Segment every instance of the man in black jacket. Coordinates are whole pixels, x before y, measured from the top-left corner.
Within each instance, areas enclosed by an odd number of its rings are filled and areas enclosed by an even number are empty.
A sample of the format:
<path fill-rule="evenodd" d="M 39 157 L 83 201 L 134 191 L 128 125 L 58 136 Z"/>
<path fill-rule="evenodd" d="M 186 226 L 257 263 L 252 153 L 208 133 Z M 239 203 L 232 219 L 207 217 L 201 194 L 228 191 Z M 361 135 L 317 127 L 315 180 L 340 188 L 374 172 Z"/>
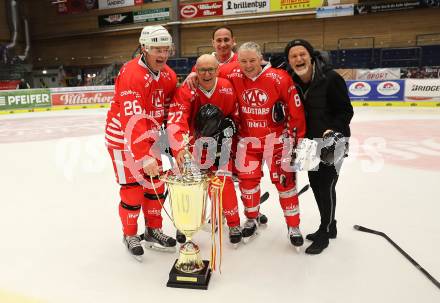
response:
<path fill-rule="evenodd" d="M 350 133 L 349 124 L 353 115 L 353 110 L 344 79 L 326 64 L 319 52 L 316 52 L 310 43 L 302 39 L 296 39 L 289 42 L 285 49 L 285 55 L 288 61 L 288 67 L 302 97 L 306 116 L 307 138 L 325 142 L 331 139 L 344 137 L 348 140 Z M 337 233 L 335 216 L 336 198 L 335 187 L 338 179 L 338 175 L 342 160 L 335 163 L 321 162 L 318 167 L 308 173 L 311 186 L 320 211 L 321 223 L 319 228 L 314 234 L 309 234 L 306 238 L 314 242 L 305 250 L 309 254 L 319 254 L 329 245 L 329 238 L 335 238 Z"/>

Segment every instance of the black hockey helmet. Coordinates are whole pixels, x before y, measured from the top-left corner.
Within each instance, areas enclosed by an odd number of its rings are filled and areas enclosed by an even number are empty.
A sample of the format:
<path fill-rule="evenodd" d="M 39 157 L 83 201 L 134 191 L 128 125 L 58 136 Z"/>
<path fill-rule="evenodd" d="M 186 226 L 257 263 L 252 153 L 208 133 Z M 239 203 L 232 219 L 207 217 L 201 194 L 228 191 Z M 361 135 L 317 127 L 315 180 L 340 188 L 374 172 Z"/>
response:
<path fill-rule="evenodd" d="M 348 150 L 348 140 L 341 133 L 332 131 L 328 133 L 323 137 L 323 144 L 321 149 L 321 153 L 320 157 L 322 162 L 326 165 L 330 166 L 335 165 L 339 162 L 345 157 L 347 156 Z"/>
<path fill-rule="evenodd" d="M 201 107 L 196 115 L 195 128 L 196 136 L 211 137 L 218 133 L 220 129 L 220 126 L 224 118 L 223 112 L 216 106 L 212 104 L 206 104 Z"/>

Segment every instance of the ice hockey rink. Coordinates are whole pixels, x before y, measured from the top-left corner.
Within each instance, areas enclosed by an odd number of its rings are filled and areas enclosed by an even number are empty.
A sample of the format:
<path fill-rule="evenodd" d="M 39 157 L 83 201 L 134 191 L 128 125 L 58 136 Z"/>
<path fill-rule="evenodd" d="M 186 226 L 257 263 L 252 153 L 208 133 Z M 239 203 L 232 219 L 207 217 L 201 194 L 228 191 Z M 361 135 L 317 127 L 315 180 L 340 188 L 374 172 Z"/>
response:
<path fill-rule="evenodd" d="M 178 254 L 146 251 L 143 263 L 139 263 L 129 256 L 121 240 L 121 226 L 118 215 L 118 188 L 104 141 L 105 110 L 83 110 L 5 115 L 0 116 L 1 193 L 0 206 L 0 302 L 50 302 L 54 303 L 105 302 L 235 302 L 355 302 L 359 303 L 386 302 L 440 302 L 440 291 L 430 281 L 382 237 L 353 230 L 353 225 L 357 224 L 385 232 L 436 278 L 440 280 L 440 108 L 355 108 L 350 155 L 344 163 L 337 189 L 338 202 L 337 206 L 338 236 L 322 254 L 314 256 L 306 255 L 303 249 L 311 243 L 306 240 L 300 254 L 288 243 L 285 223 L 274 186 L 264 177 L 262 188 L 270 192 L 270 199 L 260 208 L 269 218 L 268 225 L 253 242 L 234 250 L 228 242 L 226 228 L 221 272 L 213 273 L 208 291 L 167 288 L 168 273 Z M 319 215 L 311 190 L 300 197 L 302 233 L 314 232 L 318 225 Z M 210 252 L 210 234 L 201 231 L 193 238 L 200 247 L 203 259 L 208 259 Z M 170 220 L 164 216 L 165 233 L 175 234 Z M 298 177 L 299 189 L 307 183 L 306 173 L 300 173 Z"/>

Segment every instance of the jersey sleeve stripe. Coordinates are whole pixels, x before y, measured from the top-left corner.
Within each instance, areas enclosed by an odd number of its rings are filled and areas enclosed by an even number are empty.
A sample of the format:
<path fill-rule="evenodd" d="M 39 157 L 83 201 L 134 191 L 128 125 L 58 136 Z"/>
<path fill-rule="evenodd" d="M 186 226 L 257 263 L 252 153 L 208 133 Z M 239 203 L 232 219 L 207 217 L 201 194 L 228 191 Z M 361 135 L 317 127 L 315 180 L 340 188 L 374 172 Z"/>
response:
<path fill-rule="evenodd" d="M 119 143 L 125 144 L 125 140 L 113 137 L 107 133 L 106 133 L 105 137 L 110 141 L 116 142 Z"/>

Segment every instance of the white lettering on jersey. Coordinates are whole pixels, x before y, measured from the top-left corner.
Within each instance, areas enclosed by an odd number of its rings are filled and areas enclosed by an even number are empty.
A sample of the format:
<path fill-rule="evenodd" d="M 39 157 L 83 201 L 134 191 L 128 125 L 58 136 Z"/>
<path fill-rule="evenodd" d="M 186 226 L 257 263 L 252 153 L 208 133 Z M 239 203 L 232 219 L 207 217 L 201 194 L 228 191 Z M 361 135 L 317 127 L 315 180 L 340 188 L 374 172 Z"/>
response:
<path fill-rule="evenodd" d="M 228 78 L 243 78 L 243 74 L 241 73 L 240 69 L 233 69 L 229 75 L 228 73 Z"/>
<path fill-rule="evenodd" d="M 258 107 L 262 106 L 267 103 L 268 99 L 268 96 L 266 92 L 260 89 L 256 88 L 252 88 L 252 89 L 245 90 L 242 94 L 242 98 L 246 104 L 250 105 L 248 106 Z"/>
<path fill-rule="evenodd" d="M 160 76 L 166 80 L 172 81 L 171 80 L 171 78 L 170 73 L 163 71 L 161 71 Z"/>
<path fill-rule="evenodd" d="M 163 108 L 162 110 L 152 110 L 148 112 L 147 111 L 147 115 L 148 115 L 154 118 L 159 118 L 163 117 L 165 112 L 164 112 Z"/>
<path fill-rule="evenodd" d="M 270 78 L 276 81 L 278 85 L 279 83 L 280 85 L 281 76 L 278 74 L 277 73 L 269 72 L 270 73 L 266 73 L 265 76 L 268 78 Z"/>
<path fill-rule="evenodd" d="M 162 89 L 156 89 L 152 94 L 152 104 L 157 108 L 163 108 L 164 106 L 164 93 Z"/>
<path fill-rule="evenodd" d="M 241 112 L 246 114 L 261 115 L 265 115 L 269 114 L 270 110 L 269 108 L 259 108 L 249 107 L 243 106 L 245 107 L 241 107 Z"/>
<path fill-rule="evenodd" d="M 233 91 L 232 88 L 221 87 L 223 88 L 219 89 L 219 93 L 223 94 L 232 95 L 233 95 Z"/>
<path fill-rule="evenodd" d="M 137 98 L 141 98 L 141 96 L 138 92 L 130 90 L 126 90 L 128 91 L 121 91 L 120 94 L 121 97 L 130 95 L 134 95 Z"/>
<path fill-rule="evenodd" d="M 247 122 L 247 126 L 250 128 L 258 128 L 267 127 L 267 121 L 263 120 L 248 120 Z"/>

